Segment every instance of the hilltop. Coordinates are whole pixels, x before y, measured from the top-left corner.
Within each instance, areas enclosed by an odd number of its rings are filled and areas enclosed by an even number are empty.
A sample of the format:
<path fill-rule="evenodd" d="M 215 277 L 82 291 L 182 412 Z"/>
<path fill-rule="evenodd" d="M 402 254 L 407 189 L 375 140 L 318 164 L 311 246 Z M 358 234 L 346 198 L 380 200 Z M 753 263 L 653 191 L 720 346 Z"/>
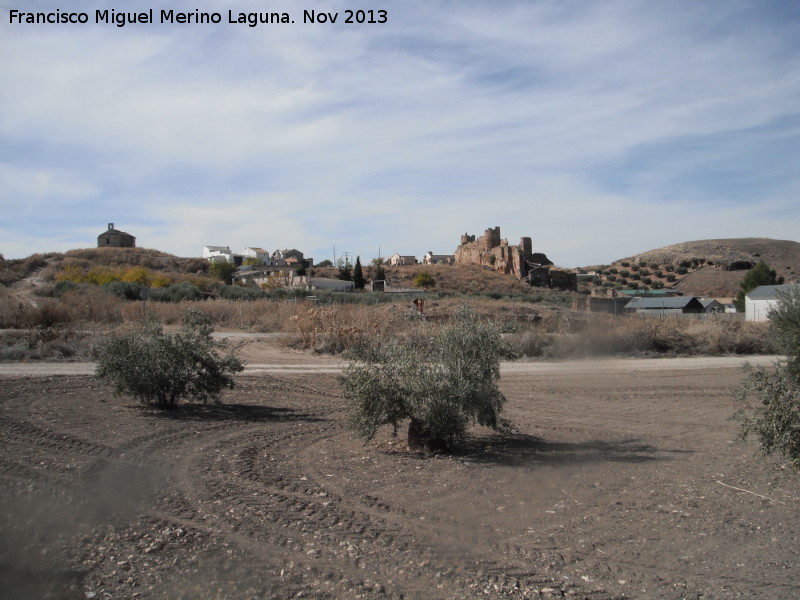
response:
<path fill-rule="evenodd" d="M 619 269 L 623 266 L 641 264 L 677 267 L 684 264 L 685 273 L 679 273 L 674 282 L 667 283 L 664 287 L 674 287 L 684 294 L 714 297 L 731 297 L 735 295 L 746 271 L 760 261 L 766 262 L 787 282 L 800 281 L 800 242 L 762 238 L 732 238 L 690 241 L 667 246 L 617 260 L 607 267 Z"/>

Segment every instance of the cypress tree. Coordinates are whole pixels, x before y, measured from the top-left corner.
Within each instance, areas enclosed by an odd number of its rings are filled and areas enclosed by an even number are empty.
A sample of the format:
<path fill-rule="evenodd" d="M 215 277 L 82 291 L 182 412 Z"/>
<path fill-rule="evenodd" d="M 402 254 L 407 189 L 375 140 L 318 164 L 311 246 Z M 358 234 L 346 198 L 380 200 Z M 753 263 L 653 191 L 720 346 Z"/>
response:
<path fill-rule="evenodd" d="M 357 257 L 353 272 L 353 277 L 354 287 L 357 289 L 364 289 L 366 282 L 363 273 L 362 266 L 360 262 L 360 257 Z"/>

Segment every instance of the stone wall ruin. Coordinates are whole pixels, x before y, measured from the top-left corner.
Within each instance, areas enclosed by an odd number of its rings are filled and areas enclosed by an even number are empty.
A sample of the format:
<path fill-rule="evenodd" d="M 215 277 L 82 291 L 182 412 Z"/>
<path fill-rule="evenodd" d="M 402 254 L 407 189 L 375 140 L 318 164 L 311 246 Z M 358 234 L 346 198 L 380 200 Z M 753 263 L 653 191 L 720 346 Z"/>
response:
<path fill-rule="evenodd" d="M 497 226 L 486 230 L 480 238 L 466 233 L 461 236 L 460 244 L 454 253 L 456 264 L 472 264 L 489 267 L 496 271 L 513 276 L 534 286 L 547 287 L 556 287 L 560 289 L 577 289 L 577 281 L 574 273 L 549 269 L 553 264 L 544 253 L 533 253 L 532 248 L 532 241 L 530 237 L 522 237 L 518 245 L 510 245 L 507 239 L 501 238 L 500 227 Z"/>

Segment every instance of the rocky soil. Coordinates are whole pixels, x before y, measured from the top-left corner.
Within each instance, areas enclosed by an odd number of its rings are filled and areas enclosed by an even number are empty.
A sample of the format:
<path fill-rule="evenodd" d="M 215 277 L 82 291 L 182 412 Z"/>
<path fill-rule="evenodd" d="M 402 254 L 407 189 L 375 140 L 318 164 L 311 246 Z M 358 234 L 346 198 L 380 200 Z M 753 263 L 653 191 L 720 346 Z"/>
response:
<path fill-rule="evenodd" d="M 91 376 L 0 376 L 0 598 L 111 598 L 301 598 L 432 599 L 489 598 L 794 599 L 800 597 L 800 477 L 776 459 L 757 456 L 754 443 L 737 442 L 731 394 L 742 374 L 738 368 L 637 369 L 635 360 L 606 370 L 577 366 L 556 374 L 511 368 L 501 381 L 513 430 L 497 434 L 476 430 L 464 448 L 449 456 L 411 454 L 388 432 L 366 447 L 346 429 L 346 409 L 332 372 L 259 373 L 242 376 L 222 406 L 188 406 L 166 415 L 113 396 Z"/>

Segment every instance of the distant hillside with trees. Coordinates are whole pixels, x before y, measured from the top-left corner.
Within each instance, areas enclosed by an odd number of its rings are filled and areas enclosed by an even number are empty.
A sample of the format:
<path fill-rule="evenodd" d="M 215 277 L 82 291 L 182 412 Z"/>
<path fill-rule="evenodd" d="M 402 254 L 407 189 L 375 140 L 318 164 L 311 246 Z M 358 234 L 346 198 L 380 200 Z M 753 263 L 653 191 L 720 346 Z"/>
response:
<path fill-rule="evenodd" d="M 691 241 L 647 251 L 615 261 L 609 265 L 600 265 L 581 269 L 600 273 L 597 285 L 622 289 L 675 289 L 685 295 L 732 298 L 741 290 L 740 285 L 748 270 L 763 261 L 776 271 L 776 276 L 788 283 L 800 281 L 800 242 L 762 238 L 733 238 Z"/>

